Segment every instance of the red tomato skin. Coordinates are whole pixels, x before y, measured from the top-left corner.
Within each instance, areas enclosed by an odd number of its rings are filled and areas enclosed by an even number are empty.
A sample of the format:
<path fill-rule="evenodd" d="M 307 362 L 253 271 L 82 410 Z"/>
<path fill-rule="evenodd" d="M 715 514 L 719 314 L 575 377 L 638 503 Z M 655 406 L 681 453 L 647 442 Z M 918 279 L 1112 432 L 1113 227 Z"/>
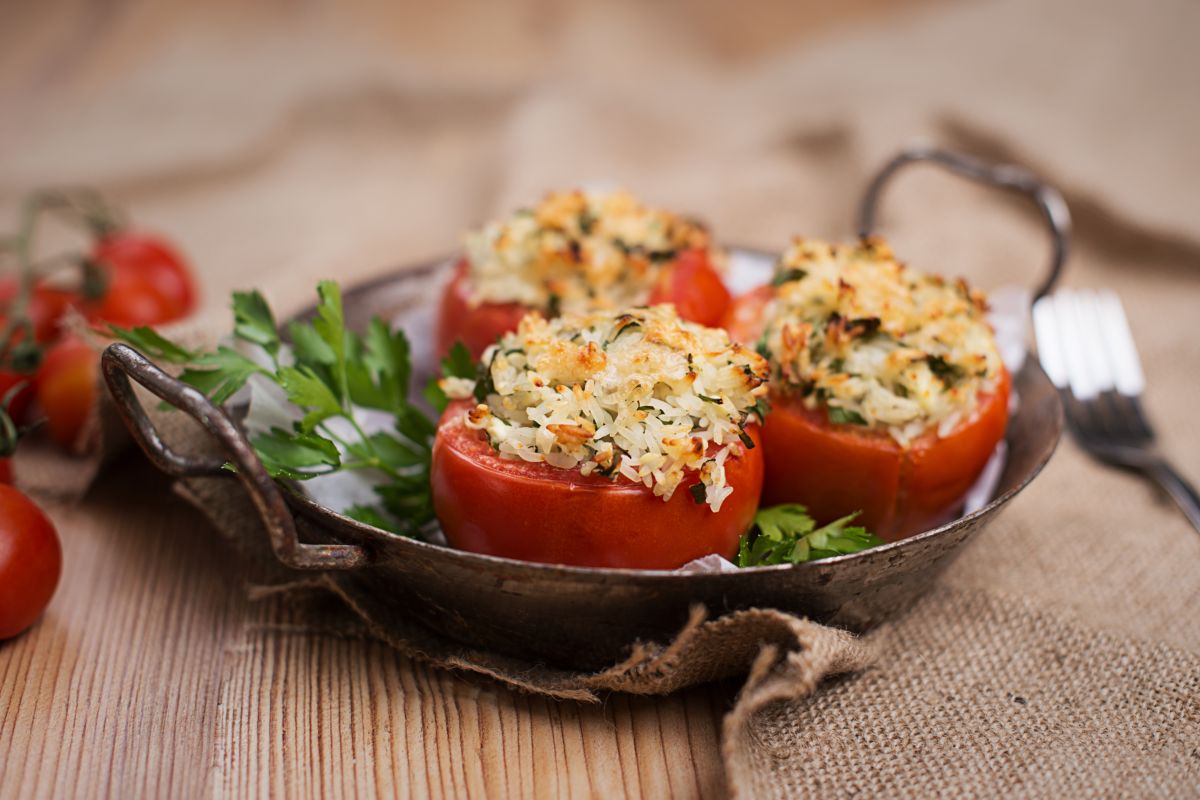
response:
<path fill-rule="evenodd" d="M 195 310 L 196 293 L 190 269 L 177 251 L 164 241 L 156 237 L 123 231 L 119 231 L 97 242 L 92 258 L 108 267 L 109 284 L 103 298 L 89 306 L 89 318 L 124 326 L 160 324 L 183 318 Z"/>
<path fill-rule="evenodd" d="M 462 340 L 475 360 L 502 335 L 516 329 L 522 317 L 532 309 L 519 303 L 480 303 L 472 306 L 468 298 L 468 265 L 464 258 L 456 266 L 454 275 L 443 294 L 438 318 L 436 340 L 438 354 L 444 356 L 456 341 Z M 701 249 L 690 249 L 681 252 L 673 262 L 665 266 L 651 292 L 649 304 L 674 303 L 681 318 L 705 325 L 715 325 L 719 323 L 731 302 L 731 297 L 720 276 L 710 263 L 707 252 Z"/>
<path fill-rule="evenodd" d="M 432 485 L 435 510 L 450 544 L 458 549 L 528 561 L 578 566 L 644 569 L 673 569 L 705 554 L 735 555 L 740 537 L 749 527 L 756 511 L 763 478 L 762 448 L 742 449 L 726 462 L 727 477 L 734 490 L 716 514 L 707 505 L 695 503 L 685 483 L 666 501 L 641 484 L 619 478 L 615 483 L 600 475 L 582 476 L 577 471 L 501 458 L 478 432 L 464 427 L 461 417 L 470 404 L 462 400 L 450 405 L 442 419 L 433 448 Z M 757 427 L 746 430 L 757 443 Z"/>
<path fill-rule="evenodd" d="M 0 371 L 0 398 L 4 397 L 18 384 L 25 383 L 24 387 L 17 390 L 10 399 L 8 407 L 8 413 L 17 424 L 27 423 L 30 404 L 35 394 L 32 375 L 18 373 L 11 371 Z"/>
<path fill-rule="evenodd" d="M 732 297 L 721 277 L 711 264 L 707 251 L 699 248 L 692 248 L 680 252 L 676 259 L 662 271 L 648 301 L 650 305 L 672 302 L 681 318 L 707 326 L 717 326 L 730 306 Z"/>
<path fill-rule="evenodd" d="M 81 306 L 83 302 L 82 297 L 79 293 L 55 288 L 38 283 L 34 286 L 26 312 L 33 325 L 35 340 L 42 343 L 51 341 L 58 335 L 60 322 L 68 308 Z M 6 310 L 18 292 L 18 284 L 15 279 L 7 278 L 0 281 L 0 303 Z"/>
<path fill-rule="evenodd" d="M 467 289 L 468 278 L 468 265 L 466 259 L 461 259 L 456 266 L 454 275 L 443 293 L 437 322 L 436 337 L 437 354 L 444 357 L 457 341 L 462 341 L 470 353 L 473 360 L 478 360 L 484 350 L 504 334 L 516 329 L 522 317 L 530 310 L 520 303 L 481 303 L 474 305 L 470 302 Z"/>
<path fill-rule="evenodd" d="M 755 288 L 737 297 L 728 307 L 718 325 L 728 332 L 732 339 L 746 346 L 753 347 L 761 336 L 765 326 L 765 308 L 774 295 L 774 288 L 768 285 Z"/>
<path fill-rule="evenodd" d="M 96 390 L 99 373 L 99 357 L 93 348 L 76 336 L 65 338 L 48 350 L 36 374 L 34 381 L 39 404 L 46 417 L 46 429 L 53 441 L 64 449 L 75 451 L 81 448 L 80 437 L 96 399 Z"/>
<path fill-rule="evenodd" d="M 81 297 L 75 293 L 35 284 L 25 313 L 32 322 L 35 340 L 44 344 L 58 337 L 60 321 L 67 309 L 82 302 Z M 27 385 L 14 395 L 9 406 L 9 413 L 19 425 L 29 421 L 28 409 L 34 397 L 34 375 L 4 369 L 0 374 L 0 398 L 4 397 L 12 387 L 23 382 Z M 0 306 L 7 308 L 17 293 L 18 287 L 14 278 L 0 280 Z M 0 313 L 0 326 L 5 325 L 5 317 Z M 18 341 L 23 337 L 23 333 L 13 337 Z"/>
<path fill-rule="evenodd" d="M 53 595 L 61 574 L 62 550 L 54 526 L 41 510 L 23 494 L 11 486 L 0 485 L 0 640 L 14 637 L 29 628 L 43 612 Z"/>
<path fill-rule="evenodd" d="M 11 485 L 13 482 L 13 470 L 10 458 L 0 459 L 0 484 L 7 484 Z"/>
<path fill-rule="evenodd" d="M 764 426 L 763 439 L 766 464 L 763 499 L 765 505 L 789 502 L 803 503 L 818 522 L 823 524 L 860 509 L 863 513 L 855 521 L 886 540 L 895 541 L 950 521 L 1005 433 L 1010 382 L 1007 371 L 1002 371 L 996 391 L 980 396 L 977 414 L 943 438 L 928 432 L 906 450 L 884 433 L 866 432 L 847 425 L 830 425 L 824 409 L 807 410 L 798 399 L 775 392 L 771 398 L 773 408 Z"/>

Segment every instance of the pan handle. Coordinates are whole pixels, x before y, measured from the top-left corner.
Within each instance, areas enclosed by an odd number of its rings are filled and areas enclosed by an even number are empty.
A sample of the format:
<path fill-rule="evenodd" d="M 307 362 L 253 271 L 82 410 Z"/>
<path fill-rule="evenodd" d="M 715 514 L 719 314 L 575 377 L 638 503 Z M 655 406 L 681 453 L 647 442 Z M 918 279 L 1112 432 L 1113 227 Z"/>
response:
<path fill-rule="evenodd" d="M 1067 204 L 1059 191 L 1025 168 L 1010 164 L 988 162 L 972 156 L 926 145 L 914 145 L 903 150 L 883 167 L 872 180 L 863 199 L 859 216 L 859 233 L 863 236 L 869 235 L 875 227 L 876 210 L 882 190 L 893 174 L 906 165 L 915 162 L 928 162 L 936 164 L 973 181 L 1026 195 L 1036 203 L 1050 230 L 1053 247 L 1051 262 L 1045 277 L 1034 293 L 1035 300 L 1049 293 L 1058 281 L 1068 253 L 1068 245 L 1071 229 L 1071 220 Z"/>
<path fill-rule="evenodd" d="M 160 469 L 175 477 L 211 477 L 232 475 L 224 465 L 230 461 L 236 468 L 236 475 L 251 498 L 266 529 L 275 555 L 284 565 L 298 569 L 351 569 L 367 564 L 367 554 L 362 547 L 344 544 L 306 544 L 299 541 L 293 516 L 279 487 L 269 475 L 247 438 L 225 412 L 198 390 L 167 374 L 136 350 L 126 344 L 114 343 L 107 347 L 101 358 L 103 374 L 121 418 L 151 462 Z M 163 441 L 131 386 L 131 378 L 158 397 L 186 413 L 202 425 L 222 446 L 228 458 L 187 455 L 176 452 Z"/>

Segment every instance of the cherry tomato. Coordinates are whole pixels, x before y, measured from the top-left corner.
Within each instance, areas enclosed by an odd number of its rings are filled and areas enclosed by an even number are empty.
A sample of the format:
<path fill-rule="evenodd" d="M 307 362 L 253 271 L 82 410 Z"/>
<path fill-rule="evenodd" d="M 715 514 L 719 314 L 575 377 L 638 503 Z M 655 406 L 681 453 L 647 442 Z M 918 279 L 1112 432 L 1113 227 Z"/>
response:
<path fill-rule="evenodd" d="M 42 343 L 50 342 L 58 335 L 60 320 L 68 308 L 80 302 L 80 295 L 42 285 L 36 285 L 30 297 L 26 312 L 32 324 L 35 340 Z M 10 370 L 0 370 L 0 398 L 3 398 L 16 384 L 25 383 L 25 388 L 18 390 L 11 400 L 8 409 L 10 414 L 19 424 L 28 421 L 27 411 L 34 394 L 33 375 Z M 18 287 L 16 280 L 10 278 L 0 281 L 0 308 L 7 308 L 17 293 Z M 13 341 L 20 341 L 24 336 L 24 332 L 16 334 Z M 6 317 L 0 313 L 0 327 L 5 324 Z"/>
<path fill-rule="evenodd" d="M 16 636 L 31 626 L 42 613 L 53 595 L 60 577 L 62 556 L 60 543 L 53 525 L 41 510 L 22 493 L 10 486 L 0 484 L 0 640 Z"/>
<path fill-rule="evenodd" d="M 188 315 L 195 307 L 196 295 L 190 270 L 182 258 L 170 245 L 155 237 L 119 231 L 96 243 L 93 258 L 107 267 L 108 284 L 104 296 L 89 306 L 89 316 L 94 319 L 123 326 L 152 325 L 180 319 Z"/>
<path fill-rule="evenodd" d="M 60 322 L 67 309 L 83 303 L 80 293 L 50 287 L 40 282 L 34 286 L 26 311 L 28 317 L 32 323 L 36 341 L 43 343 L 51 341 L 58 335 Z M 18 292 L 18 282 L 14 279 L 8 278 L 0 281 L 0 307 L 7 309 Z"/>
<path fill-rule="evenodd" d="M 666 502 L 643 485 L 620 477 L 614 482 L 606 477 L 500 457 L 479 433 L 464 426 L 461 416 L 470 404 L 463 400 L 450 405 L 440 423 L 433 450 L 431 481 L 435 510 L 450 545 L 463 550 L 535 562 L 597 567 L 671 569 L 712 552 L 732 558 L 741 535 L 750 527 L 756 510 L 763 477 L 762 448 L 747 449 L 741 444 L 726 462 L 727 479 L 734 490 L 715 514 L 706 504 L 696 504 L 684 482 Z M 758 429 L 751 425 L 746 430 L 757 443 Z"/>
<path fill-rule="evenodd" d="M 707 326 L 718 325 L 730 305 L 731 296 L 720 276 L 710 263 L 707 251 L 700 249 L 687 249 L 678 254 L 674 262 L 662 271 L 649 299 L 649 304 L 673 303 L 680 317 Z"/>
<path fill-rule="evenodd" d="M 86 448 L 80 437 L 96 400 L 96 389 L 99 372 L 98 356 L 94 349 L 80 339 L 74 336 L 65 338 L 48 350 L 35 376 L 37 398 L 47 420 L 46 424 L 49 435 L 61 447 L 74 451 Z"/>
<path fill-rule="evenodd" d="M 518 303 L 481 303 L 474 305 L 467 299 L 468 269 L 465 259 L 458 263 L 453 277 L 443 294 L 437 326 L 437 352 L 443 356 L 460 339 L 475 359 L 501 335 L 516 329 L 520 319 L 531 309 Z M 720 321 L 731 301 L 730 295 L 703 249 L 689 249 L 680 253 L 673 262 L 665 266 L 651 292 L 649 304 L 674 303 L 681 318 L 707 325 L 715 325 Z"/>
<path fill-rule="evenodd" d="M 11 459 L 7 458 L 0 459 L 0 484 L 13 484 L 13 473 Z"/>
<path fill-rule="evenodd" d="M 22 388 L 17 389 L 9 401 L 8 412 L 14 421 L 18 424 L 22 424 L 28 420 L 28 410 L 34 395 L 33 376 L 6 370 L 0 370 L 0 398 L 4 397 L 19 384 L 25 384 Z"/>
<path fill-rule="evenodd" d="M 763 502 L 768 505 L 787 502 L 803 503 L 819 523 L 829 522 L 859 509 L 863 514 L 855 521 L 890 542 L 923 531 L 950 520 L 962 504 L 964 496 L 979 475 L 1005 431 L 1010 381 L 1007 372 L 1003 370 L 996 391 L 979 396 L 977 413 L 943 438 L 930 431 L 904 449 L 884 432 L 865 431 L 852 425 L 831 425 L 823 408 L 807 409 L 793 396 L 772 392 L 772 409 L 762 430 L 766 467 Z"/>

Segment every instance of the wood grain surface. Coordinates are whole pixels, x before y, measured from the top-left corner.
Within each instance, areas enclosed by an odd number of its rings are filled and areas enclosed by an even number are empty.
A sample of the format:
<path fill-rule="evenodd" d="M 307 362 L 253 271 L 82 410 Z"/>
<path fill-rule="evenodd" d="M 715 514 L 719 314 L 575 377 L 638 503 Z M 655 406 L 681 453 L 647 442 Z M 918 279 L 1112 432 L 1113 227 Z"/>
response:
<path fill-rule="evenodd" d="M 718 743 L 719 723 L 737 687 L 726 683 L 659 699 L 613 696 L 596 705 L 551 701 L 510 691 L 488 680 L 425 668 L 375 643 L 288 631 L 295 621 L 279 600 L 247 601 L 235 556 L 198 516 L 170 493 L 168 482 L 135 456 L 119 462 L 80 505 L 49 508 L 65 542 L 65 571 L 59 592 L 42 622 L 21 638 L 0 644 L 0 797 L 77 796 L 278 796 L 369 797 L 394 792 L 453 797 L 603 796 L 661 797 L 716 796 L 723 790 Z"/>

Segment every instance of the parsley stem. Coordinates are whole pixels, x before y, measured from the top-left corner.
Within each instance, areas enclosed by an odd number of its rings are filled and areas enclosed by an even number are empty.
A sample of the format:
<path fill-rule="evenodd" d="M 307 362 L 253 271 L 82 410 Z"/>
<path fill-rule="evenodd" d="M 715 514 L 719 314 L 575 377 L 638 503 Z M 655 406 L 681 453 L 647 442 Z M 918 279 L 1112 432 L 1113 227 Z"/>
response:
<path fill-rule="evenodd" d="M 362 469 L 371 468 L 378 469 L 394 479 L 399 479 L 401 474 L 381 459 L 376 449 L 366 434 L 358 423 L 350 414 L 342 415 L 353 426 L 360 438 L 360 443 L 353 444 L 343 437 L 339 436 L 324 423 L 319 426 L 324 433 L 330 438 L 343 446 L 347 452 L 353 453 L 364 448 L 369 451 L 369 455 L 361 458 L 357 461 L 342 462 L 342 469 Z"/>

